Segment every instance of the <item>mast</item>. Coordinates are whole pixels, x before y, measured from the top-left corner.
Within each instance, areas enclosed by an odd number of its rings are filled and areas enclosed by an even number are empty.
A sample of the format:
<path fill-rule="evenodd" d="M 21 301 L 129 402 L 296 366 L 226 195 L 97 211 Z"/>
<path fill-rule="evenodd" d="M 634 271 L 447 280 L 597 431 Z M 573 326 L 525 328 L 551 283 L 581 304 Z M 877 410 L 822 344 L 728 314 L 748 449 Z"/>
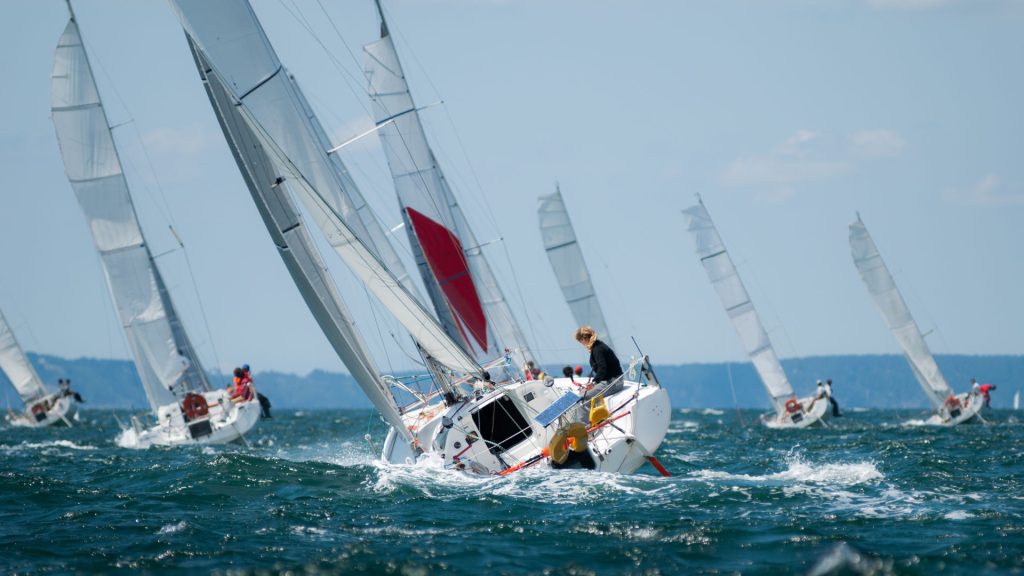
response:
<path fill-rule="evenodd" d="M 155 412 L 161 406 L 175 402 L 190 389 L 207 387 L 205 374 L 180 323 L 140 227 L 109 124 L 73 12 L 58 43 L 52 77 L 51 112 L 67 176 L 85 216 L 101 259 L 110 292 L 151 408 Z"/>
<path fill-rule="evenodd" d="M 47 391 L 36 371 L 22 349 L 1 310 L 0 313 L 0 367 L 3 371 L 25 404 L 29 405 L 35 401 L 47 395 Z"/>
<path fill-rule="evenodd" d="M 849 239 L 853 260 L 875 304 L 900 346 L 916 378 L 935 409 L 941 409 L 946 399 L 952 392 L 929 349 L 877 247 L 858 213 L 856 221 L 849 225 Z"/>
<path fill-rule="evenodd" d="M 556 186 L 555 193 L 539 197 L 538 217 L 541 236 L 547 256 L 565 299 L 578 326 L 588 325 L 594 328 L 599 337 L 614 348 L 604 315 L 598 300 L 569 215 L 559 188 Z"/>
<path fill-rule="evenodd" d="M 514 350 L 517 362 L 529 358 L 527 343 L 498 282 L 480 246 L 431 149 L 409 88 L 379 0 L 375 0 L 381 23 L 381 39 L 364 47 L 366 76 L 379 136 L 387 158 L 412 250 L 428 293 L 439 319 L 451 338 L 462 343 L 468 352 L 480 359 L 497 356 L 506 348 Z"/>
<path fill-rule="evenodd" d="M 779 415 L 785 413 L 785 403 L 795 395 L 757 312 L 720 237 L 716 228 L 699 196 L 697 204 L 683 211 L 684 215 L 688 220 L 688 230 L 694 238 L 698 256 L 746 352 L 764 385 L 774 408 Z"/>

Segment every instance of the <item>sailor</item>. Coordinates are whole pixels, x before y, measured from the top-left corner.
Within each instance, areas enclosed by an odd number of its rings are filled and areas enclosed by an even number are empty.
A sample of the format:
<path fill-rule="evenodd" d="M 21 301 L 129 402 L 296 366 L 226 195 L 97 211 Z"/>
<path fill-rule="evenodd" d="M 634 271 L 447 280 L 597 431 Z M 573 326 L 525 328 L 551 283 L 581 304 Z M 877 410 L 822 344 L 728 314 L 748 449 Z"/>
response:
<path fill-rule="evenodd" d="M 587 398 L 601 394 L 608 396 L 623 390 L 623 373 L 620 362 L 612 349 L 598 338 L 593 328 L 589 326 L 582 326 L 575 332 L 575 339 L 582 345 L 590 351 L 591 381 L 590 389 L 583 398 Z"/>
<path fill-rule="evenodd" d="M 975 396 L 977 396 L 980 392 L 980 386 L 978 382 L 977 382 L 975 378 L 972 378 L 971 381 L 972 386 L 971 389 L 971 394 Z"/>
<path fill-rule="evenodd" d="M 838 402 L 834 399 L 832 389 L 832 380 L 827 378 L 825 386 L 825 391 L 831 405 L 832 409 L 832 417 L 840 417 L 841 415 L 839 407 Z"/>
<path fill-rule="evenodd" d="M 268 397 L 257 391 L 256 392 L 256 397 L 259 402 L 261 409 L 261 419 L 271 419 L 271 409 L 272 405 Z M 255 389 L 249 365 L 247 364 L 243 364 L 242 369 L 244 373 L 244 378 L 250 390 L 250 399 L 251 397 L 251 392 Z"/>
<path fill-rule="evenodd" d="M 823 399 L 827 397 L 827 391 L 822 380 L 818 379 L 816 383 L 817 388 L 815 394 L 815 400 Z"/>
<path fill-rule="evenodd" d="M 229 388 L 230 392 L 230 397 L 232 401 L 243 402 L 252 398 L 250 385 L 251 379 L 247 379 L 245 371 L 240 367 L 236 367 L 233 372 L 234 377 L 232 383 Z"/>
<path fill-rule="evenodd" d="M 577 365 L 574 370 L 574 375 L 578 377 L 582 377 L 583 372 L 583 368 L 581 365 Z"/>
<path fill-rule="evenodd" d="M 526 362 L 524 369 L 524 375 L 526 380 L 531 380 L 535 379 L 535 376 L 539 371 L 532 360 Z"/>
<path fill-rule="evenodd" d="M 990 392 L 996 389 L 996 385 L 987 383 L 979 385 L 979 390 L 980 394 L 984 397 L 985 402 L 984 406 L 987 408 L 990 407 Z"/>
<path fill-rule="evenodd" d="M 563 377 L 571 379 L 573 379 L 573 367 L 571 366 L 565 366 L 562 371 L 563 375 Z"/>

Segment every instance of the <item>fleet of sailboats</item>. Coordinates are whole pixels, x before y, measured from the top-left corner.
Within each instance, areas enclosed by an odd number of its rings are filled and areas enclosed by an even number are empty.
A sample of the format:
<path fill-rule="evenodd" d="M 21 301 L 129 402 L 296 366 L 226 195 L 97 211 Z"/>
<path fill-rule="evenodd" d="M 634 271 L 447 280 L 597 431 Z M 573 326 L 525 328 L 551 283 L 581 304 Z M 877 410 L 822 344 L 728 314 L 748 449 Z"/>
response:
<path fill-rule="evenodd" d="M 379 0 L 375 0 L 381 35 L 363 48 L 367 96 L 399 205 L 409 251 L 420 275 L 414 278 L 343 161 L 343 146 L 334 146 L 295 77 L 285 68 L 248 0 L 171 0 L 215 115 L 256 208 L 295 285 L 328 342 L 389 427 L 381 446 L 381 460 L 397 464 L 432 458 L 450 469 L 498 476 L 541 464 L 555 468 L 571 465 L 628 474 L 649 462 L 663 472 L 654 455 L 668 431 L 671 405 L 646 356 L 631 360 L 621 382 L 599 383 L 583 377 L 533 379 L 520 368 L 536 359 L 502 286 L 432 149 Z M 241 442 L 261 415 L 254 393 L 242 399 L 210 384 L 143 233 L 70 0 L 70 18 L 56 48 L 52 79 L 51 113 L 67 177 L 86 219 L 153 418 L 149 423 L 135 416 L 116 438 L 120 446 L 131 448 Z M 761 419 L 770 428 L 826 426 L 830 399 L 820 394 L 797 397 L 704 202 L 683 211 L 700 260 L 775 410 Z M 928 423 L 946 426 L 981 420 L 982 396 L 972 393 L 954 394 L 932 356 L 872 238 L 859 217 L 849 228 L 853 262 L 935 411 Z M 577 325 L 591 325 L 606 343 L 612 339 L 559 187 L 539 199 L 538 218 L 545 253 Z M 414 379 L 388 375 L 380 368 L 333 275 L 328 259 L 336 257 L 401 327 L 403 335 L 420 356 L 427 375 Z M 25 404 L 24 412 L 8 411 L 11 425 L 38 427 L 70 423 L 77 409 L 73 394 L 47 390 L 0 313 L 0 366 Z M 313 235 L 319 235 L 335 254 L 322 254 Z"/>

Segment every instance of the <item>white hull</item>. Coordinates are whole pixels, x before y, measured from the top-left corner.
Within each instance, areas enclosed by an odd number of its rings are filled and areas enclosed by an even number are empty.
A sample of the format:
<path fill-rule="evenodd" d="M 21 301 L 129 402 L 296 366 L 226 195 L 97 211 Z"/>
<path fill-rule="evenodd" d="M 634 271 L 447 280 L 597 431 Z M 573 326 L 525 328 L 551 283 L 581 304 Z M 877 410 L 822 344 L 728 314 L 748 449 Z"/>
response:
<path fill-rule="evenodd" d="M 8 412 L 7 419 L 11 426 L 40 428 L 55 425 L 64 425 L 71 426 L 70 422 L 77 412 L 77 403 L 72 396 L 66 396 L 60 397 L 58 392 L 45 397 L 26 408 L 23 413 Z M 36 406 L 45 407 L 41 419 L 32 411 Z"/>
<path fill-rule="evenodd" d="M 828 398 L 816 399 L 812 396 L 799 399 L 799 407 L 791 412 L 787 411 L 780 414 L 770 414 L 762 417 L 762 421 L 765 426 L 775 429 L 798 428 L 806 428 L 814 426 L 827 426 L 826 421 L 831 414 L 831 406 Z"/>
<path fill-rule="evenodd" d="M 964 393 L 956 396 L 961 405 L 955 409 L 951 410 L 944 407 L 936 414 L 930 417 L 926 422 L 927 425 L 946 426 L 953 426 L 966 423 L 984 423 L 981 413 L 984 407 L 984 397 L 979 394 L 975 395 L 968 393 Z"/>
<path fill-rule="evenodd" d="M 133 417 L 131 426 L 120 433 L 116 439 L 118 446 L 126 448 L 143 449 L 153 446 L 171 446 L 209 444 L 225 444 L 241 439 L 256 423 L 260 416 L 260 406 L 254 391 L 253 399 L 242 403 L 232 403 L 226 390 L 215 390 L 201 394 L 209 405 L 209 412 L 206 416 L 194 419 L 186 423 L 181 406 L 175 403 L 161 406 L 158 411 L 158 424 L 147 428 L 143 427 L 137 418 Z"/>
<path fill-rule="evenodd" d="M 537 466 L 550 466 L 550 461 L 541 455 L 561 426 L 572 421 L 582 421 L 589 410 L 589 400 L 584 410 L 578 404 L 547 427 L 542 426 L 534 417 L 568 392 L 580 390 L 569 378 L 559 378 L 549 387 L 542 381 L 516 382 L 494 389 L 477 392 L 474 396 L 450 406 L 432 405 L 403 415 L 422 452 L 440 455 L 446 468 L 470 471 L 486 475 L 506 473 L 525 462 L 535 461 Z M 622 391 L 606 398 L 610 423 L 593 430 L 588 435 L 588 450 L 598 471 L 630 474 L 645 464 L 662 442 L 667 432 L 671 411 L 668 395 L 661 387 L 626 381 Z M 419 455 L 391 429 L 385 442 L 382 459 L 392 463 L 413 463 Z M 507 433 L 489 438 L 486 429 L 501 429 L 506 423 L 480 415 L 488 413 L 494 414 L 518 413 L 518 426 L 505 427 L 515 433 L 511 439 Z M 441 423 L 451 423 L 447 430 Z M 586 384 L 586 378 L 575 380 Z"/>

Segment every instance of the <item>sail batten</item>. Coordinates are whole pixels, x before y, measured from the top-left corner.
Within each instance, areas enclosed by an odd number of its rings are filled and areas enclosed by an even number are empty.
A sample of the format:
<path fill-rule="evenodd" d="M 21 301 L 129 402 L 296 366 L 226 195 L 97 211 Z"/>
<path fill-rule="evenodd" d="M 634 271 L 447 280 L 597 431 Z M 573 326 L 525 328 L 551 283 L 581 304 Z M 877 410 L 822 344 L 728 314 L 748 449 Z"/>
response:
<path fill-rule="evenodd" d="M 47 395 L 47 391 L 38 374 L 19 344 L 4 315 L 0 311 L 0 368 L 7 377 L 23 402 L 27 405 Z"/>
<path fill-rule="evenodd" d="M 936 409 L 940 409 L 952 391 L 936 363 L 891 274 L 866 227 L 859 216 L 849 227 L 849 239 L 853 260 L 875 304 L 900 346 L 915 376 L 929 400 Z"/>
<path fill-rule="evenodd" d="M 67 25 L 56 50 L 52 77 L 51 112 L 67 176 L 83 211 L 102 263 L 110 292 L 151 408 L 154 412 L 161 406 L 177 402 L 179 397 L 191 389 L 207 387 L 206 376 L 183 329 L 141 230 L 108 121 L 76 23 L 73 17 Z"/>
<path fill-rule="evenodd" d="M 698 257 L 719 297 L 723 307 L 734 327 L 746 352 L 766 389 L 776 413 L 784 414 L 786 401 L 794 397 L 794 393 L 761 320 L 744 286 L 720 236 L 703 203 L 699 203 L 683 211 L 688 220 L 688 230 L 693 237 L 697 248 Z"/>
<path fill-rule="evenodd" d="M 540 197 L 538 212 L 539 227 L 546 254 L 558 282 L 564 298 L 568 305 L 578 326 L 588 325 L 595 329 L 600 338 L 614 347 L 609 330 L 580 247 L 560 190 L 556 189 L 554 193 Z"/>

